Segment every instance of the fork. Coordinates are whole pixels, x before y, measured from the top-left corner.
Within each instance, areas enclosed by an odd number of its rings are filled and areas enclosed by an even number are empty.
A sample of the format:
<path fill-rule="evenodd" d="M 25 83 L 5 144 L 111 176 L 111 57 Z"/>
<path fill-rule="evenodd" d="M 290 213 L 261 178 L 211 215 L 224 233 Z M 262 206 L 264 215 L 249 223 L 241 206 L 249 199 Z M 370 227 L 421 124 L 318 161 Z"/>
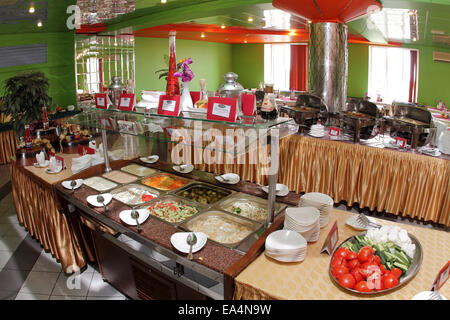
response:
<path fill-rule="evenodd" d="M 370 221 L 364 214 L 360 213 L 357 218 L 357 221 L 363 225 L 366 226 L 371 226 L 377 228 L 381 228 L 381 225 L 378 224 Z"/>
<path fill-rule="evenodd" d="M 438 291 L 432 291 L 431 296 L 430 294 L 429 300 L 443 300 L 442 296 L 440 295 Z"/>

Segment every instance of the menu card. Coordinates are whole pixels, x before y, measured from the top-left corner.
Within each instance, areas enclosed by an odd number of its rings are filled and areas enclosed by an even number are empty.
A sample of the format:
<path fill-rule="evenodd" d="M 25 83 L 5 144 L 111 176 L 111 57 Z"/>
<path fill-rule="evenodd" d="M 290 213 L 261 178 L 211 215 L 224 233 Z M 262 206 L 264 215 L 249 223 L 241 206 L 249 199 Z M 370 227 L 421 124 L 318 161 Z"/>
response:
<path fill-rule="evenodd" d="M 171 96 L 161 95 L 159 99 L 159 103 L 157 112 L 158 114 L 167 115 L 178 116 L 180 112 L 180 96 Z"/>
<path fill-rule="evenodd" d="M 329 131 L 329 135 L 332 136 L 339 136 L 340 134 L 340 129 L 334 127 L 330 127 Z"/>
<path fill-rule="evenodd" d="M 404 148 L 406 145 L 406 139 L 399 137 L 397 137 L 395 141 L 395 145 L 399 147 Z"/>
<path fill-rule="evenodd" d="M 450 261 L 448 261 L 445 265 L 439 272 L 433 284 L 431 291 L 438 291 L 445 283 L 448 280 L 450 272 Z"/>
<path fill-rule="evenodd" d="M 320 252 L 322 253 L 325 252 L 330 255 L 333 251 L 337 243 L 339 237 L 338 236 L 338 228 L 337 219 L 331 228 L 327 237 L 324 243 Z"/>
<path fill-rule="evenodd" d="M 131 93 L 132 94 L 122 94 L 119 96 L 119 100 L 118 109 L 124 111 L 133 111 L 134 107 L 134 100 L 135 94 Z"/>
<path fill-rule="evenodd" d="M 210 97 L 208 101 L 207 120 L 217 120 L 233 122 L 236 120 L 237 98 L 230 98 Z"/>

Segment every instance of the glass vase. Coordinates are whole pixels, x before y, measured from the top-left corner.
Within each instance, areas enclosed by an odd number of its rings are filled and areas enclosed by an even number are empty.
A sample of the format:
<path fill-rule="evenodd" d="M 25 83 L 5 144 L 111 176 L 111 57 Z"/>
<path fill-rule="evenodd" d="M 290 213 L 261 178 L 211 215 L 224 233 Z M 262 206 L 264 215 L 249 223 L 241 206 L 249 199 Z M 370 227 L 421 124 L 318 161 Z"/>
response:
<path fill-rule="evenodd" d="M 179 86 L 178 77 L 173 76 L 177 71 L 177 65 L 176 54 L 175 43 L 176 31 L 170 31 L 169 34 L 169 70 L 167 79 L 166 94 L 167 96 L 171 96 L 180 95 L 180 90 Z"/>
<path fill-rule="evenodd" d="M 193 103 L 192 98 L 190 94 L 189 85 L 190 82 L 182 82 L 182 93 L 180 99 L 180 111 L 189 111 L 189 109 L 193 109 Z"/>

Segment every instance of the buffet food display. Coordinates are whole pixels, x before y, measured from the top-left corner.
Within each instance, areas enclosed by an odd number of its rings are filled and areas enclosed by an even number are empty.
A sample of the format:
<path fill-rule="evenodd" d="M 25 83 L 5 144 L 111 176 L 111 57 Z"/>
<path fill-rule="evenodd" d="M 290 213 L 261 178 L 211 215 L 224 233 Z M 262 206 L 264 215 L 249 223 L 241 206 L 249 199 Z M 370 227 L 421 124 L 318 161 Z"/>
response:
<path fill-rule="evenodd" d="M 213 204 L 232 193 L 226 190 L 220 190 L 216 187 L 210 187 L 205 185 L 199 184 L 192 184 L 194 185 L 189 185 L 176 193 L 177 195 L 194 201 L 199 203 L 206 204 Z"/>
<path fill-rule="evenodd" d="M 117 183 L 126 184 L 134 182 L 138 180 L 138 177 L 135 176 L 118 170 L 113 170 L 113 171 L 106 173 L 105 172 L 102 176 Z"/>
<path fill-rule="evenodd" d="M 83 183 L 89 187 L 97 191 L 102 192 L 112 189 L 118 186 L 117 184 L 113 182 L 98 176 L 94 176 L 87 179 L 84 179 Z"/>
<path fill-rule="evenodd" d="M 136 164 L 130 164 L 120 169 L 123 171 L 137 176 L 144 177 L 148 176 L 157 172 L 157 170 L 143 166 Z"/>
<path fill-rule="evenodd" d="M 170 223 L 179 223 L 199 213 L 200 212 L 199 208 L 195 206 L 190 203 L 172 196 L 165 196 L 153 202 L 150 205 L 143 207 L 148 210 L 150 214 L 158 218 Z"/>
<path fill-rule="evenodd" d="M 169 174 L 165 173 L 157 174 L 152 176 L 142 179 L 142 183 L 148 186 L 155 188 L 159 190 L 167 191 L 177 189 L 185 185 L 189 182 L 187 179 L 180 178 L 174 175 Z"/>
<path fill-rule="evenodd" d="M 134 206 L 142 204 L 151 200 L 159 196 L 160 193 L 157 191 L 145 186 L 137 184 L 130 184 L 118 188 L 111 191 L 113 198 L 127 205 Z"/>

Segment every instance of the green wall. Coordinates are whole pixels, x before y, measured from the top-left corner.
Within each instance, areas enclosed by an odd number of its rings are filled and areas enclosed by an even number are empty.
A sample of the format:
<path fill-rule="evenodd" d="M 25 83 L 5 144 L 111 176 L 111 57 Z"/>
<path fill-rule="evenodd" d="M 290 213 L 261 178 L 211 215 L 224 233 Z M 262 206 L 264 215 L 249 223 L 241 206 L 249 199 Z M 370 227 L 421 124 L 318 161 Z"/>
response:
<path fill-rule="evenodd" d="M 199 91 L 199 79 L 206 78 L 207 91 L 215 91 L 223 81 L 223 75 L 232 70 L 232 45 L 228 44 L 187 40 L 176 40 L 176 50 L 177 60 L 190 57 L 194 62 L 189 66 L 193 71 L 195 76 L 190 85 L 190 91 Z M 135 76 L 137 97 L 140 98 L 141 90 L 158 90 L 165 91 L 166 83 L 164 79 L 159 79 L 155 71 L 166 68 L 163 57 L 168 51 L 168 39 L 136 37 L 135 40 Z"/>
<path fill-rule="evenodd" d="M 431 106 L 436 106 L 440 98 L 447 103 L 447 107 L 450 108 L 450 63 L 440 62 L 433 61 L 433 52 L 436 51 L 450 53 L 450 49 L 446 49 L 438 47 L 404 45 L 404 47 L 419 49 L 419 65 L 418 88 L 418 103 Z"/>
<path fill-rule="evenodd" d="M 14 46 L 34 44 L 47 44 L 47 63 L 27 65 L 16 66 L 4 68 L 0 68 L 0 77 L 1 91 L 3 94 L 3 86 L 5 80 L 21 72 L 28 71 L 42 71 L 47 77 L 50 83 L 49 94 L 53 99 L 57 105 L 65 106 L 76 103 L 75 86 L 75 77 L 73 52 L 74 38 L 73 32 L 59 32 L 55 33 L 46 33 L 6 34 L 0 35 L 0 40 L 1 46 Z"/>
<path fill-rule="evenodd" d="M 242 84 L 244 88 L 257 88 L 260 82 L 264 83 L 264 44 L 232 44 L 232 68 L 235 73 L 239 75 L 238 82 Z"/>
<path fill-rule="evenodd" d="M 364 44 L 348 44 L 348 80 L 347 95 L 351 97 L 364 97 L 364 95 L 368 90 L 368 83 L 369 61 L 369 46 Z"/>

